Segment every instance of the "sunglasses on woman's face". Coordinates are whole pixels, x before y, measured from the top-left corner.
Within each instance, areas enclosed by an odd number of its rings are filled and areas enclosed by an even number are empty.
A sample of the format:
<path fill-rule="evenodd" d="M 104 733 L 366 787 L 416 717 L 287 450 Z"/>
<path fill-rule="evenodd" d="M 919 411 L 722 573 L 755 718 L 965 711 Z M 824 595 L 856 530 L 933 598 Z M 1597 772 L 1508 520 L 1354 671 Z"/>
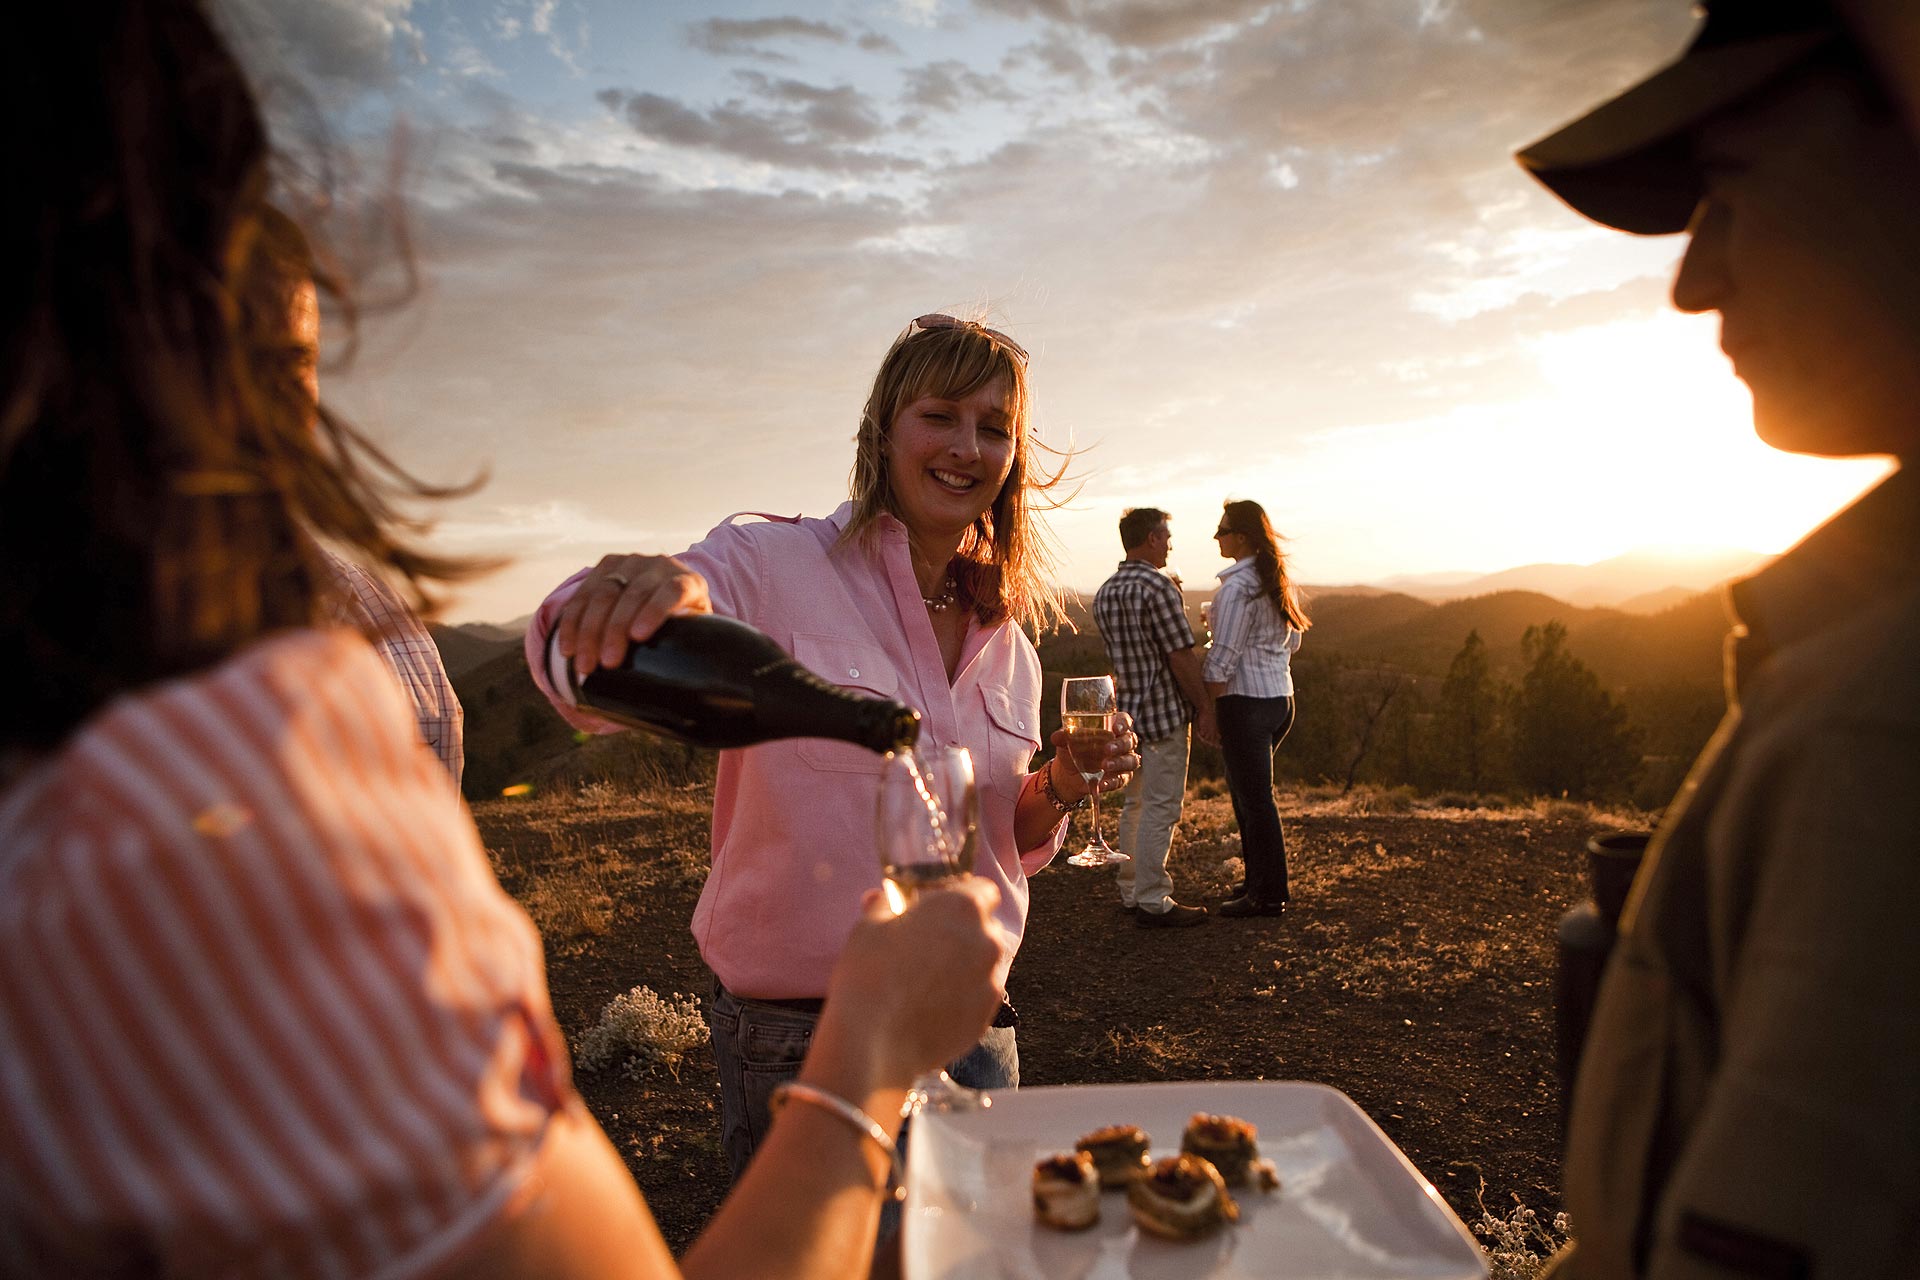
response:
<path fill-rule="evenodd" d="M 1217 529 L 1213 536 L 1217 539 L 1232 535 L 1233 531 L 1223 527 Z"/>
<path fill-rule="evenodd" d="M 930 330 L 943 329 L 977 329 L 1003 346 L 1018 359 L 1022 366 L 1028 365 L 1030 358 L 1028 352 L 1016 342 L 1000 331 L 942 313 L 932 313 L 915 318 L 909 324 L 910 329 Z"/>

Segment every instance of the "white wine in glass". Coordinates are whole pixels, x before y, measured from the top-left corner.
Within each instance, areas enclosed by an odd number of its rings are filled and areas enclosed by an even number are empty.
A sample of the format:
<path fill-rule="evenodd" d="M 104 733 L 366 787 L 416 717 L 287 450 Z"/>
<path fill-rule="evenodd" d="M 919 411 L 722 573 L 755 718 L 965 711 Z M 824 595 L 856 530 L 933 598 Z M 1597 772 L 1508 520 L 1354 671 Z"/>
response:
<path fill-rule="evenodd" d="M 961 747 L 904 748 L 888 757 L 883 767 L 876 816 L 876 835 L 885 892 L 895 913 L 902 912 L 919 888 L 968 873 L 972 869 L 978 818 L 978 798 L 970 754 Z"/>
<path fill-rule="evenodd" d="M 1092 801 L 1090 838 L 1086 846 L 1067 858 L 1069 865 L 1095 867 L 1128 861 L 1130 856 L 1106 845 L 1099 832 L 1100 785 L 1105 775 L 1107 747 L 1113 742 L 1117 703 L 1113 678 L 1109 676 L 1067 678 L 1063 681 L 1061 697 L 1062 723 L 1068 734 L 1067 755 L 1071 764 L 1089 786 Z"/>

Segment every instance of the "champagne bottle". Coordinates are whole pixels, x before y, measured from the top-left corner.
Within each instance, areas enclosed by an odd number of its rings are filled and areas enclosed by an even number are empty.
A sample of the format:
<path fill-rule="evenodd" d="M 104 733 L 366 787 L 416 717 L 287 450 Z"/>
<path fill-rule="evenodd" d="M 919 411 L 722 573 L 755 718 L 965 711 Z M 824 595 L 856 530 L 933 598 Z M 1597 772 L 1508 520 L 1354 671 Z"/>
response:
<path fill-rule="evenodd" d="M 707 748 L 736 748 L 781 738 L 812 737 L 848 741 L 883 754 L 918 740 L 920 713 L 898 701 L 864 695 L 830 683 L 804 668 L 766 635 L 738 620 L 707 614 L 671 617 L 646 641 L 632 645 L 619 666 L 596 669 L 580 681 L 552 638 L 547 642 L 551 685 L 576 705 L 615 722 Z"/>

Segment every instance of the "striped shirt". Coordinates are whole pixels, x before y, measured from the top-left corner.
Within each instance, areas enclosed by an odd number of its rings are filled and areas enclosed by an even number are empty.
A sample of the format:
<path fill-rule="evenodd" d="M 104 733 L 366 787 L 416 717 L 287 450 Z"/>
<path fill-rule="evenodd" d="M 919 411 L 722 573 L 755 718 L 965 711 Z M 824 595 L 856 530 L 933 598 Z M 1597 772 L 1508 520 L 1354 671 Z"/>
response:
<path fill-rule="evenodd" d="M 1218 574 L 1221 584 L 1209 612 L 1212 640 L 1203 665 L 1203 678 L 1209 683 L 1224 684 L 1226 695 L 1266 698 L 1294 696 L 1290 658 L 1301 646 L 1302 636 L 1271 598 L 1260 596 L 1260 582 L 1254 558 L 1246 556 Z"/>
<path fill-rule="evenodd" d="M 573 1098 L 535 929 L 495 881 L 473 826 L 438 765 L 414 740 L 412 715 L 378 657 L 350 630 L 290 632 L 258 644 L 216 668 L 116 700 L 0 794 L 0 1275 L 407 1276 L 428 1272 L 516 1204 L 551 1115 Z"/>
<path fill-rule="evenodd" d="M 413 707 L 420 737 L 439 758 L 458 789 L 464 769 L 464 711 L 451 684 L 437 646 L 428 630 L 392 588 L 357 564 L 323 548 L 343 596 L 334 621 L 357 628 L 369 639 L 408 695 Z"/>
<path fill-rule="evenodd" d="M 1095 593 L 1092 609 L 1114 672 L 1118 706 L 1132 716 L 1138 737 L 1144 742 L 1159 741 L 1181 730 L 1193 718 L 1193 709 L 1179 689 L 1166 657 L 1171 653 L 1194 646 L 1195 638 L 1185 615 L 1182 591 L 1169 577 L 1143 560 L 1127 559 Z"/>

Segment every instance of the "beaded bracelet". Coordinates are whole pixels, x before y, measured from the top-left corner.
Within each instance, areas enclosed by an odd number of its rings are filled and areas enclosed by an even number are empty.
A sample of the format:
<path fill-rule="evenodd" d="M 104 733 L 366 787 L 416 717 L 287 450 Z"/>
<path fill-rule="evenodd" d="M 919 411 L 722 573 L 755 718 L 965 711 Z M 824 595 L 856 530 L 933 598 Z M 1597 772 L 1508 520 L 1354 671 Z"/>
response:
<path fill-rule="evenodd" d="M 1053 782 L 1052 760 L 1041 770 L 1041 789 L 1045 797 L 1058 813 L 1064 814 L 1084 809 L 1090 804 L 1091 792 L 1076 802 L 1067 802 L 1060 796 Z"/>
<path fill-rule="evenodd" d="M 887 1155 L 891 1165 L 886 1191 L 888 1198 L 902 1202 L 906 1195 L 905 1175 L 898 1147 L 890 1135 L 868 1114 L 853 1104 L 827 1091 L 794 1081 L 780 1083 L 774 1088 L 769 1099 L 769 1112 L 778 1113 L 790 1097 L 820 1107 L 841 1119 L 878 1145 Z"/>

